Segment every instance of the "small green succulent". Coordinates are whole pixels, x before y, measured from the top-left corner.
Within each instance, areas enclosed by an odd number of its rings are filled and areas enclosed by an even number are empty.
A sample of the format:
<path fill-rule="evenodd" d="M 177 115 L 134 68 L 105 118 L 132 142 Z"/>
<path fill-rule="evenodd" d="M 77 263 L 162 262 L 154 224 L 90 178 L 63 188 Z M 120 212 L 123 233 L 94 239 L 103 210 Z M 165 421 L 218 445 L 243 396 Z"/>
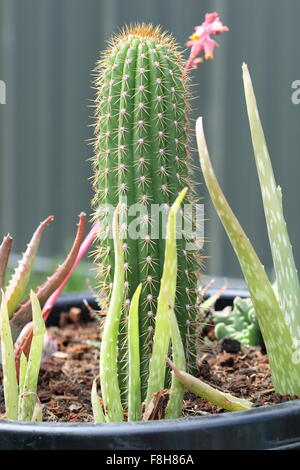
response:
<path fill-rule="evenodd" d="M 232 308 L 226 308 L 221 312 L 217 312 L 214 314 L 215 334 L 216 338 L 219 340 L 223 338 L 231 338 L 237 340 L 242 344 L 246 346 L 256 346 L 262 344 L 263 340 L 252 301 L 250 298 L 243 299 L 237 296 L 234 300 Z"/>

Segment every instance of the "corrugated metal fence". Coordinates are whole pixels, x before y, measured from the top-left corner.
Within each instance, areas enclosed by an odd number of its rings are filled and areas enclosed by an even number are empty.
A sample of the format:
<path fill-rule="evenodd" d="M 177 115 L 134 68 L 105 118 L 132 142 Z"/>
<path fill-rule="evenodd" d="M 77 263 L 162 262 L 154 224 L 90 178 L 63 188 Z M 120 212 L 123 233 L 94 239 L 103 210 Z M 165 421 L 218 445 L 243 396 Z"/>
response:
<path fill-rule="evenodd" d="M 55 224 L 47 231 L 41 251 L 45 256 L 62 253 L 74 232 L 76 216 L 82 209 L 89 213 L 91 193 L 89 178 L 91 170 L 87 160 L 93 150 L 85 142 L 92 136 L 89 104 L 93 96 L 91 71 L 101 49 L 110 35 L 125 23 L 139 21 L 158 23 L 173 33 L 182 45 L 195 24 L 200 23 L 205 12 L 217 10 L 231 30 L 220 38 L 221 47 L 216 53 L 216 60 L 194 72 L 195 92 L 197 99 L 193 102 L 196 114 L 204 115 L 208 141 L 216 170 L 225 191 L 266 266 L 271 265 L 245 110 L 241 78 L 241 63 L 248 62 L 252 75 L 278 182 L 283 187 L 285 210 L 299 265 L 300 257 L 297 235 L 300 231 L 299 196 L 298 192 L 300 163 L 299 139 L 300 107 L 291 103 L 291 82 L 300 78 L 299 33 L 300 2 L 296 0 L 221 0 L 215 1 L 177 0 L 0 0 L 0 79 L 6 83 L 6 104 L 0 104 L 0 236 L 9 231 L 15 235 L 15 250 L 21 250 L 39 220 L 52 212 L 56 217 Z M 205 233 L 210 242 L 205 251 L 212 256 L 208 264 L 209 272 L 221 275 L 239 275 L 240 271 L 222 228 L 212 209 L 203 186 L 199 186 L 199 193 L 203 196 L 208 220 L 205 227 Z"/>

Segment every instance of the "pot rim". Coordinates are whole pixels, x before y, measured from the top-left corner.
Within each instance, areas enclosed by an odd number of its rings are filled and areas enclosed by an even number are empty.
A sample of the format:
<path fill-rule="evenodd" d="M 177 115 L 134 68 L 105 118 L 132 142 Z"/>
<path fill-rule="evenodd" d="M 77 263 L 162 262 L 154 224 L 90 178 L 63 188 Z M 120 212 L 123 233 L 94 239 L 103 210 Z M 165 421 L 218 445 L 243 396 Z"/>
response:
<path fill-rule="evenodd" d="M 297 399 L 278 404 L 263 406 L 246 410 L 196 416 L 183 417 L 175 419 L 167 419 L 143 421 L 125 422 L 98 423 L 86 422 L 71 423 L 67 422 L 30 422 L 22 421 L 0 420 L 0 431 L 6 428 L 12 429 L 13 427 L 17 427 L 31 429 L 44 428 L 48 431 L 51 428 L 66 428 L 73 429 L 84 428 L 86 429 L 91 428 L 104 430 L 106 429 L 113 433 L 114 428 L 118 428 L 118 433 L 132 431 L 135 433 L 137 430 L 146 426 L 155 430 L 158 427 L 174 427 L 175 424 L 182 427 L 193 428 L 198 428 L 200 424 L 204 428 L 214 427 L 218 420 L 218 427 L 228 425 L 230 420 L 232 426 L 251 422 L 252 421 L 261 421 L 265 422 L 277 418 L 279 419 L 292 413 L 300 415 L 300 399 Z"/>

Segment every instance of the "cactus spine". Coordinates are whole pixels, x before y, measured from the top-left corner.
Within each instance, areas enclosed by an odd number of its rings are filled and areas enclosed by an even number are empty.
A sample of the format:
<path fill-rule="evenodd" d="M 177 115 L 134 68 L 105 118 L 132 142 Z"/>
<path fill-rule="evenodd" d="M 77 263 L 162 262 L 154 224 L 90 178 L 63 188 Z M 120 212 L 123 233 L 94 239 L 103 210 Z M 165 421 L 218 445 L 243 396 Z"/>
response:
<path fill-rule="evenodd" d="M 182 79 L 183 60 L 172 37 L 149 25 L 138 25 L 128 29 L 112 40 L 110 46 L 98 63 L 96 83 L 97 90 L 95 139 L 94 178 L 95 197 L 93 203 L 96 218 L 102 222 L 102 229 L 100 234 L 98 255 L 101 286 L 110 294 L 114 271 L 113 240 L 109 234 L 110 216 L 109 206 L 115 208 L 120 201 L 126 197 L 127 208 L 126 221 L 121 227 L 123 241 L 126 299 L 124 299 L 123 328 L 119 341 L 119 352 L 120 374 L 126 376 L 126 321 L 130 301 L 139 283 L 143 286 L 140 298 L 140 345 L 142 388 L 144 397 L 147 377 L 149 372 L 149 360 L 151 351 L 158 291 L 163 268 L 165 242 L 160 231 L 158 239 L 151 237 L 152 218 L 150 210 L 152 204 L 159 204 L 164 210 L 172 204 L 183 187 L 190 186 L 188 158 L 189 154 L 187 113 L 188 109 L 186 85 Z M 187 364 L 191 363 L 194 339 L 195 315 L 196 264 L 194 256 L 186 250 L 186 241 L 184 237 L 177 241 L 178 253 L 178 287 L 175 310 L 181 333 L 187 353 Z M 143 234 L 140 239 L 134 239 L 125 231 L 136 216 L 131 214 L 130 207 L 138 202 L 144 209 L 140 215 L 140 229 Z"/>

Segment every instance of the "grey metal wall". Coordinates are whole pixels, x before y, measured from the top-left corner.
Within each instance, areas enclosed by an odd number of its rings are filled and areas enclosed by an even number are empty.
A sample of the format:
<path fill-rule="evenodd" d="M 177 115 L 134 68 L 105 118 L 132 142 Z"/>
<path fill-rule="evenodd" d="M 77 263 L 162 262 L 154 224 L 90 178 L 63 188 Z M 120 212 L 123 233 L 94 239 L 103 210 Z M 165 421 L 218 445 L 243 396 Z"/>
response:
<path fill-rule="evenodd" d="M 205 12 L 217 10 L 231 31 L 218 38 L 222 46 L 216 52 L 216 60 L 193 72 L 195 85 L 194 115 L 204 114 L 208 142 L 216 170 L 227 196 L 267 267 L 271 265 L 244 104 L 241 76 L 241 65 L 244 60 L 250 67 L 278 182 L 283 186 L 285 211 L 299 266 L 300 256 L 297 235 L 300 229 L 299 204 L 299 141 L 300 107 L 291 103 L 291 82 L 300 78 L 299 32 L 300 0 L 144 0 L 0 0 L 0 79 L 6 82 L 7 90 L 6 105 L 0 105 L 0 236 L 7 232 L 14 233 L 16 242 L 15 249 L 20 251 L 39 220 L 52 212 L 56 217 L 55 225 L 48 229 L 41 252 L 45 255 L 60 254 L 73 233 L 77 214 L 82 210 L 90 213 L 89 204 L 91 196 L 89 177 L 91 173 L 87 160 L 92 151 L 86 142 L 92 135 L 89 103 L 93 96 L 91 85 L 91 72 L 100 50 L 109 36 L 125 23 L 139 21 L 158 23 L 173 33 L 180 43 L 184 44 L 194 25 L 200 23 Z M 212 209 L 204 187 L 200 186 L 199 193 L 203 196 L 208 220 L 205 229 L 207 240 L 206 253 L 212 256 L 206 269 L 214 274 L 239 276 L 240 270 L 221 226 Z"/>

